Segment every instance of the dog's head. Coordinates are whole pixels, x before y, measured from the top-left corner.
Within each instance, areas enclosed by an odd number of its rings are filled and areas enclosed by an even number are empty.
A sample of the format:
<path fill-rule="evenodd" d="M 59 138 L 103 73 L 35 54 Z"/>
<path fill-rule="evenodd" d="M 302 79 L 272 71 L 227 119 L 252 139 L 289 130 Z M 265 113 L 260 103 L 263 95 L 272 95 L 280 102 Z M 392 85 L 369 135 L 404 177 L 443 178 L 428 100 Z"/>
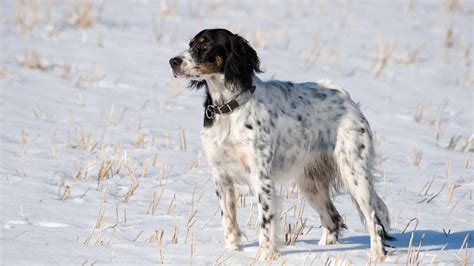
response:
<path fill-rule="evenodd" d="M 188 78 L 191 82 L 189 86 L 199 88 L 206 85 L 206 79 L 219 75 L 223 76 L 226 84 L 240 87 L 242 89 L 246 89 L 251 86 L 252 78 L 254 72 L 261 72 L 259 65 L 259 59 L 255 51 L 244 38 L 225 29 L 207 29 L 200 32 L 192 38 L 189 44 L 189 49 L 177 56 L 169 60 L 174 76 Z"/>

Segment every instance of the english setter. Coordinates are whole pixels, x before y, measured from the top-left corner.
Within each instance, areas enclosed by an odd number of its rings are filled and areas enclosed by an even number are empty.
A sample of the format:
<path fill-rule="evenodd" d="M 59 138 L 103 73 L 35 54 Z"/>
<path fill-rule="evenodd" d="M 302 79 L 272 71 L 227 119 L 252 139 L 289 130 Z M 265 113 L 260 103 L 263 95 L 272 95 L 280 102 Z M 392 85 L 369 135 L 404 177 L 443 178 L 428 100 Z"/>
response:
<path fill-rule="evenodd" d="M 383 259 L 386 254 L 385 241 L 392 240 L 384 228 L 389 228 L 389 214 L 386 206 L 374 189 L 373 164 L 374 153 L 372 132 L 365 117 L 346 91 L 336 84 L 329 81 L 298 83 L 279 81 L 261 81 L 255 74 L 260 72 L 259 59 L 255 51 L 244 38 L 225 29 L 208 29 L 200 32 L 190 41 L 188 50 L 169 60 L 174 76 L 190 79 L 190 87 L 205 88 L 207 96 L 204 105 L 204 125 L 201 136 L 204 151 L 211 167 L 221 210 L 225 244 L 226 248 L 238 250 L 241 235 L 236 218 L 236 198 L 235 183 L 245 182 L 251 185 L 258 199 L 258 213 L 260 227 L 259 246 L 268 259 L 277 251 L 276 230 L 280 212 L 275 204 L 276 192 L 274 183 L 284 181 L 286 177 L 295 177 L 298 186 L 311 206 L 319 212 L 323 230 L 319 245 L 335 244 L 345 224 L 331 200 L 330 193 L 331 186 L 342 185 L 352 196 L 370 234 L 371 242 L 371 252 L 377 259 Z"/>

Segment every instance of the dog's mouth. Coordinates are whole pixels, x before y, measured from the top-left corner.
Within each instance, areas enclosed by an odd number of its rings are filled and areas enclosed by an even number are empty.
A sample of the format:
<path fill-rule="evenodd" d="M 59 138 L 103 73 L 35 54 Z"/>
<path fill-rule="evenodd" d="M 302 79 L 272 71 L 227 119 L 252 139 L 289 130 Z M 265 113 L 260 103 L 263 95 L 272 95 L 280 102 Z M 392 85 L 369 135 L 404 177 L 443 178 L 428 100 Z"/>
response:
<path fill-rule="evenodd" d="M 183 78 L 191 80 L 195 80 L 197 81 L 201 80 L 201 77 L 199 75 L 193 74 L 184 73 L 184 72 L 178 69 L 172 69 L 173 77 L 176 78 Z"/>

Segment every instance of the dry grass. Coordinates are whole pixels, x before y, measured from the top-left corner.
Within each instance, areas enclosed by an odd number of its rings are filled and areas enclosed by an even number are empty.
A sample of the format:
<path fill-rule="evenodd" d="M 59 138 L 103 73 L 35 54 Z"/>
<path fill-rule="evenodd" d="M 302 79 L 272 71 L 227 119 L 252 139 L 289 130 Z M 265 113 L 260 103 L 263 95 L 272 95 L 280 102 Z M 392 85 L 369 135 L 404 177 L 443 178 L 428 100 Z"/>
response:
<path fill-rule="evenodd" d="M 176 193 L 174 193 L 173 196 L 172 200 L 171 200 L 166 212 L 167 215 L 169 215 L 173 210 L 176 206 Z"/>
<path fill-rule="evenodd" d="M 22 36 L 26 36 L 36 25 L 38 21 L 38 11 L 39 5 L 38 1 L 30 0 L 17 0 L 15 3 L 15 21 L 17 28 L 18 33 Z"/>
<path fill-rule="evenodd" d="M 458 259 L 460 264 L 464 266 L 466 266 L 470 264 L 470 260 L 469 259 L 471 255 L 471 252 L 469 252 L 468 247 L 468 242 L 470 242 L 471 238 L 470 234 L 468 232 L 465 237 L 461 246 L 458 252 L 454 254 L 457 259 Z M 464 249 L 464 256 L 462 256 L 463 251 Z"/>
<path fill-rule="evenodd" d="M 459 141 L 461 140 L 462 136 L 460 135 L 458 136 L 452 136 L 449 141 L 448 146 L 447 144 L 446 149 L 450 150 L 454 150 L 456 147 Z"/>
<path fill-rule="evenodd" d="M 72 67 L 71 63 L 66 59 L 65 58 L 61 64 L 60 64 L 58 68 L 59 70 L 59 74 L 61 78 L 65 78 L 70 74 Z"/>
<path fill-rule="evenodd" d="M 167 16 L 171 15 L 175 13 L 177 9 L 177 5 L 178 4 L 174 3 L 170 5 L 167 0 L 160 0 L 160 14 L 163 16 Z"/>
<path fill-rule="evenodd" d="M 201 163 L 202 157 L 202 152 L 199 152 L 196 158 L 191 161 L 186 168 L 187 168 L 187 171 L 190 171 L 194 169 L 199 167 Z"/>
<path fill-rule="evenodd" d="M 106 160 L 102 161 L 97 177 L 98 184 L 99 186 L 100 182 L 106 179 L 106 177 L 111 176 L 113 175 L 112 170 L 112 166 L 114 165 L 110 162 L 112 161 L 104 161 Z"/>
<path fill-rule="evenodd" d="M 415 122 L 420 123 L 422 119 L 423 115 L 423 106 L 419 103 L 417 103 L 416 109 L 414 117 Z"/>
<path fill-rule="evenodd" d="M 92 25 L 92 1 L 90 0 L 80 0 L 78 1 L 69 1 L 70 17 L 70 21 L 73 26 L 77 28 L 84 28 L 88 27 Z"/>
<path fill-rule="evenodd" d="M 77 139 L 72 142 L 70 146 L 74 149 L 78 149 L 90 152 L 94 152 L 98 145 L 99 144 L 97 140 L 95 140 L 92 136 L 92 130 L 90 130 L 87 133 L 81 130 Z"/>
<path fill-rule="evenodd" d="M 31 50 L 31 49 L 27 51 L 26 51 L 25 55 L 23 58 L 21 64 L 22 62 L 23 67 L 31 69 L 45 70 L 49 68 L 48 67 L 44 62 L 43 64 L 42 60 L 39 55 L 35 50 Z"/>
<path fill-rule="evenodd" d="M 413 165 L 417 167 L 420 167 L 421 159 L 422 161 L 423 152 L 415 148 L 414 148 L 412 152 L 411 159 Z"/>
<path fill-rule="evenodd" d="M 78 88 L 83 88 L 87 86 L 89 86 L 99 81 L 103 80 L 106 76 L 105 74 L 100 72 L 96 69 L 94 67 L 94 69 L 87 71 L 82 71 L 77 74 L 74 79 L 74 86 Z"/>
<path fill-rule="evenodd" d="M 178 131 L 179 131 L 180 148 L 182 150 L 187 150 L 187 148 L 185 134 L 184 130 L 180 127 Z"/>
<path fill-rule="evenodd" d="M 393 52 L 396 48 L 397 46 L 397 42 L 395 41 L 391 44 L 386 44 L 382 38 L 383 37 L 378 37 L 377 40 L 377 60 L 371 71 L 373 77 L 377 79 L 380 75 L 389 61 L 391 56 Z"/>
<path fill-rule="evenodd" d="M 305 70 L 307 71 L 311 69 L 314 65 L 320 58 L 326 46 L 326 42 L 320 42 L 319 44 L 317 37 L 313 37 L 313 38 L 309 44 L 307 49 L 305 50 L 303 54 L 303 58 L 308 62 L 306 67 Z"/>
<path fill-rule="evenodd" d="M 463 7 L 463 3 L 461 1 L 457 0 L 445 0 L 444 3 L 444 7 L 446 11 L 451 12 L 458 11 L 462 9 Z"/>
<path fill-rule="evenodd" d="M 13 75 L 14 72 L 11 70 L 1 67 L 0 68 L 0 80 L 6 79 Z"/>
<path fill-rule="evenodd" d="M 445 36 L 444 44 L 444 48 L 450 48 L 452 47 L 454 43 L 453 36 L 453 30 L 451 26 L 447 29 Z"/>
<path fill-rule="evenodd" d="M 158 181 L 159 181 L 159 185 L 162 186 L 162 181 L 166 179 L 169 175 L 170 174 L 172 169 L 173 169 L 173 165 L 165 163 L 161 163 L 160 168 L 159 178 Z"/>
<path fill-rule="evenodd" d="M 18 152 L 17 155 L 18 156 L 23 154 L 24 155 L 27 153 L 27 149 L 28 145 L 30 142 L 29 133 L 27 129 L 23 129 L 21 132 L 21 133 L 19 141 L 20 147 Z"/>
<path fill-rule="evenodd" d="M 127 176 L 131 183 L 131 187 L 130 188 L 124 196 L 123 202 L 124 201 L 125 203 L 129 202 L 130 199 L 139 185 L 138 181 L 136 180 L 136 176 L 135 172 L 137 167 L 137 163 L 134 164 L 136 165 L 131 166 L 128 162 L 128 160 L 127 160 L 125 165 L 127 172 Z"/>
<path fill-rule="evenodd" d="M 83 243 L 84 244 L 88 244 L 90 241 L 92 237 L 95 230 L 95 229 L 99 229 L 99 230 L 103 227 L 110 216 L 105 216 L 103 208 L 104 208 L 104 203 L 105 203 L 108 190 L 108 186 L 105 186 L 103 193 L 101 202 L 99 208 L 95 223 L 94 223 L 88 236 Z"/>
<path fill-rule="evenodd" d="M 449 184 L 448 187 L 447 194 L 445 202 L 446 207 L 449 207 L 451 200 L 455 190 L 460 187 L 460 185 L 454 184 Z"/>
<path fill-rule="evenodd" d="M 464 168 L 466 169 L 470 169 L 471 167 L 471 155 L 469 154 L 466 159 L 464 164 Z"/>
<path fill-rule="evenodd" d="M 152 17 L 152 30 L 154 38 L 156 42 L 160 42 L 164 34 L 160 26 L 160 22 L 159 21 L 154 14 Z"/>
<path fill-rule="evenodd" d="M 147 138 L 146 133 L 142 131 L 140 131 L 135 141 L 132 145 L 133 148 L 137 149 L 143 149 L 151 147 L 154 147 L 156 143 L 156 138 L 153 136 L 151 136 Z"/>
<path fill-rule="evenodd" d="M 413 244 L 414 233 L 412 232 L 407 253 L 407 257 L 406 262 L 407 265 L 419 265 L 422 263 L 420 255 L 420 252 L 423 241 L 425 237 L 425 234 L 423 234 L 418 247 L 416 248 Z"/>
<path fill-rule="evenodd" d="M 451 161 L 447 159 L 445 161 L 445 174 L 446 178 L 450 178 L 452 175 L 452 170 Z"/>
<path fill-rule="evenodd" d="M 409 65 L 407 64 L 412 64 L 416 63 L 421 53 L 425 48 L 426 47 L 426 43 L 424 43 L 413 49 L 408 49 L 408 51 L 400 58 L 396 60 L 397 63 L 404 64 Z"/>
<path fill-rule="evenodd" d="M 150 203 L 146 214 L 151 215 L 155 215 L 156 211 L 157 208 L 163 194 L 164 190 L 165 189 L 162 189 L 159 196 L 157 198 L 157 192 L 153 192 L 152 199 Z"/>

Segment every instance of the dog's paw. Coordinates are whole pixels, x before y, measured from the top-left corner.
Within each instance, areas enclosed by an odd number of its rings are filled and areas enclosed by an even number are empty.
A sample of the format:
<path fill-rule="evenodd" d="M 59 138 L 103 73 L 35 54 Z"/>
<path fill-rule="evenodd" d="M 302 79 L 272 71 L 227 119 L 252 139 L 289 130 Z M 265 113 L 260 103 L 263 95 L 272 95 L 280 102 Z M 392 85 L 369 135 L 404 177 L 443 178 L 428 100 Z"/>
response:
<path fill-rule="evenodd" d="M 369 260 L 373 262 L 381 262 L 385 261 L 387 254 L 387 252 L 383 249 L 371 249 L 371 250 L 368 255 L 369 256 Z"/>
<path fill-rule="evenodd" d="M 337 238 L 337 236 L 335 232 L 334 233 L 330 233 L 326 228 L 323 228 L 323 232 L 320 240 L 318 244 L 322 246 L 336 244 L 338 243 Z"/>
<path fill-rule="evenodd" d="M 262 250 L 259 257 L 262 260 L 275 260 L 281 257 L 281 253 L 275 248 L 271 248 L 273 249 L 262 249 Z"/>
<path fill-rule="evenodd" d="M 230 243 L 226 243 L 225 246 L 226 249 L 231 250 L 237 251 L 241 249 L 240 248 L 239 243 L 235 242 L 228 242 Z"/>

